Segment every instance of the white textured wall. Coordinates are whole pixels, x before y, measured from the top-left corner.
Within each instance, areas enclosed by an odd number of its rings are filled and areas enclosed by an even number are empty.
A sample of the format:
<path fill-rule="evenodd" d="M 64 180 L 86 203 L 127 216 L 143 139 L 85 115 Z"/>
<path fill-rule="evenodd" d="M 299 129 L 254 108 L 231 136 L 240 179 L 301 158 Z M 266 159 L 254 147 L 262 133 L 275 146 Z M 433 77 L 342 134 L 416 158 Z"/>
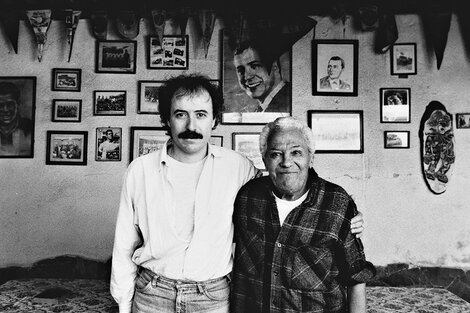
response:
<path fill-rule="evenodd" d="M 133 75 L 94 74 L 95 40 L 91 34 L 87 20 L 81 20 L 78 26 L 71 63 L 67 63 L 68 48 L 63 23 L 54 20 L 49 31 L 43 60 L 40 64 L 36 58 L 34 38 L 28 24 L 20 22 L 19 51 L 16 55 L 6 43 L 4 32 L 0 32 L 0 67 L 2 76 L 38 76 L 34 159 L 0 159 L 0 267 L 12 265 L 28 265 L 40 259 L 66 254 L 80 255 L 90 258 L 105 260 L 110 257 L 122 175 L 128 163 L 129 133 L 130 126 L 160 126 L 158 115 L 136 115 L 138 80 L 163 79 L 180 71 L 146 70 L 146 35 L 153 33 L 147 20 L 142 20 L 138 42 L 137 74 Z M 293 51 L 293 115 L 305 119 L 307 109 L 364 110 L 365 154 L 320 154 L 316 156 L 316 168 L 320 175 L 346 188 L 353 196 L 366 219 L 366 232 L 363 238 L 368 258 L 377 265 L 401 262 L 417 265 L 428 265 L 470 268 L 470 163 L 467 157 L 470 150 L 470 130 L 455 129 L 456 161 L 452 178 L 445 193 L 437 196 L 428 190 L 422 177 L 418 134 L 419 122 L 427 104 L 434 99 L 442 102 L 451 114 L 470 112 L 470 64 L 464 50 L 457 20 L 454 15 L 442 66 L 438 72 L 434 53 L 426 51 L 421 20 L 415 15 L 397 16 L 399 42 L 416 42 L 418 53 L 418 74 L 405 79 L 390 75 L 390 54 L 377 55 L 373 52 L 374 32 L 357 32 L 352 26 L 353 20 L 348 18 L 345 25 L 320 17 L 314 17 L 318 22 L 315 33 L 316 39 L 359 39 L 359 97 L 314 97 L 311 93 L 311 42 L 313 30 L 295 44 Z M 88 166 L 45 166 L 46 130 L 88 130 Z M 380 87 L 411 87 L 411 124 L 380 124 L 379 92 Z M 123 162 L 95 162 L 95 128 L 104 126 L 123 127 Z M 127 90 L 127 116 L 92 116 L 93 90 L 122 89 Z M 61 98 L 83 99 L 82 123 L 51 123 L 51 100 Z M 82 91 L 78 93 L 52 92 L 50 86 L 53 67 L 82 68 Z M 190 72 L 202 72 L 215 79 L 219 77 L 218 56 L 218 33 L 214 32 L 207 61 L 190 47 Z M 409 130 L 411 134 L 411 149 L 393 150 L 383 148 L 383 130 Z M 231 148 L 231 133 L 237 131 L 259 131 L 261 126 L 219 125 L 214 134 L 224 136 L 224 145 Z M 119 39 L 110 26 L 109 39 Z"/>

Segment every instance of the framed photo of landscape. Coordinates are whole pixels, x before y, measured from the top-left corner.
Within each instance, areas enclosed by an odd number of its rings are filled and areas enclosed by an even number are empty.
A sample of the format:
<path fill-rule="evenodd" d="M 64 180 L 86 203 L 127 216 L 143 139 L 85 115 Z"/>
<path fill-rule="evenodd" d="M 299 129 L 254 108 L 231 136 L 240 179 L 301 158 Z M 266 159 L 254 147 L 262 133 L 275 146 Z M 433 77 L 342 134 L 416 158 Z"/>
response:
<path fill-rule="evenodd" d="M 160 149 L 169 138 L 167 134 L 167 129 L 160 127 L 131 127 L 130 142 L 130 155 L 129 162 L 140 156 L 147 154 Z"/>
<path fill-rule="evenodd" d="M 82 100 L 78 99 L 53 99 L 52 114 L 52 122 L 80 122 L 81 120 Z"/>
<path fill-rule="evenodd" d="M 148 36 L 148 44 L 149 48 L 147 66 L 148 69 L 188 69 L 189 65 L 189 41 L 188 35 L 164 35 L 161 43 L 158 36 Z"/>
<path fill-rule="evenodd" d="M 417 58 L 416 43 L 397 43 L 392 46 L 390 50 L 391 64 L 391 75 L 417 75 Z"/>
<path fill-rule="evenodd" d="M 410 131 L 384 131 L 384 148 L 387 149 L 408 149 L 410 146 Z"/>

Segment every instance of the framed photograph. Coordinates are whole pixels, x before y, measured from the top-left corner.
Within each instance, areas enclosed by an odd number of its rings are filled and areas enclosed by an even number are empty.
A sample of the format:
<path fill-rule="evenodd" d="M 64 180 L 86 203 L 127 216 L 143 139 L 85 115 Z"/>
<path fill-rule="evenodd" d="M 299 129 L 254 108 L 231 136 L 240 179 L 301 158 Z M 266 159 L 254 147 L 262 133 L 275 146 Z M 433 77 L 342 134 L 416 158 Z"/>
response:
<path fill-rule="evenodd" d="M 416 43 L 397 43 L 392 46 L 390 50 L 391 64 L 391 75 L 417 75 L 417 56 Z"/>
<path fill-rule="evenodd" d="M 36 97 L 36 77 L 28 76 L 0 76 L 0 110 L 2 111 L 0 121 L 0 158 L 33 158 L 34 152 L 34 141 Z"/>
<path fill-rule="evenodd" d="M 159 114 L 158 106 L 159 104 L 159 88 L 163 85 L 164 81 L 142 80 L 138 82 L 138 90 L 139 94 L 138 98 L 137 113 L 140 114 Z"/>
<path fill-rule="evenodd" d="M 249 132 L 240 132 L 238 133 L 232 133 L 232 149 L 240 153 L 246 157 L 254 163 L 255 167 L 261 170 L 266 170 L 260 151 L 259 146 L 259 133 Z"/>
<path fill-rule="evenodd" d="M 308 120 L 308 124 L 314 134 L 316 141 L 316 153 L 364 153 L 363 140 L 363 111 L 359 110 L 307 110 Z"/>
<path fill-rule="evenodd" d="M 470 128 L 470 113 L 456 113 L 456 128 Z"/>
<path fill-rule="evenodd" d="M 127 91 L 94 91 L 94 108 L 93 115 L 126 115 Z"/>
<path fill-rule="evenodd" d="M 313 95 L 332 96 L 358 96 L 358 40 L 312 40 L 312 79 Z"/>
<path fill-rule="evenodd" d="M 174 36 L 164 35 L 161 43 L 157 36 L 149 36 L 149 45 L 147 68 L 150 69 L 188 69 L 189 61 L 189 42 L 188 35 Z"/>
<path fill-rule="evenodd" d="M 210 137 L 209 143 L 220 147 L 224 146 L 223 145 L 223 136 L 214 135 Z"/>
<path fill-rule="evenodd" d="M 85 131 L 47 131 L 47 141 L 46 160 L 46 164 L 51 165 L 87 165 L 87 139 L 88 133 Z"/>
<path fill-rule="evenodd" d="M 384 131 L 384 148 L 389 149 L 406 149 L 410 148 L 410 142 L 409 144 L 410 136 L 410 132 L 408 131 Z"/>
<path fill-rule="evenodd" d="M 81 69 L 58 68 L 54 68 L 52 76 L 52 91 L 60 91 L 81 92 Z"/>
<path fill-rule="evenodd" d="M 122 132 L 122 128 L 114 127 L 100 127 L 96 129 L 96 144 L 95 161 L 121 161 L 121 154 L 122 148 L 121 144 Z"/>
<path fill-rule="evenodd" d="M 411 107 L 411 101 L 410 88 L 380 88 L 380 101 L 381 123 L 410 123 Z"/>
<path fill-rule="evenodd" d="M 270 44 L 255 42 L 247 42 L 238 47 L 233 47 L 229 42 L 229 36 L 223 36 L 223 76 L 222 85 L 224 101 L 221 124 L 242 124 L 263 125 L 281 116 L 290 116 L 292 112 L 292 48 L 287 48 L 281 55 L 277 55 L 278 47 L 276 41 Z M 272 64 L 272 75 L 269 74 L 268 69 Z"/>
<path fill-rule="evenodd" d="M 169 138 L 169 136 L 165 133 L 167 132 L 164 128 L 160 127 L 131 127 L 130 150 L 130 157 L 129 162 L 140 156 L 147 154 L 160 149 Z"/>
<path fill-rule="evenodd" d="M 82 100 L 78 99 L 53 99 L 52 114 L 52 122 L 80 122 L 81 120 Z"/>
<path fill-rule="evenodd" d="M 130 74 L 136 74 L 136 59 L 137 41 L 127 40 L 98 40 L 96 46 L 96 54 L 95 73 L 107 73 Z"/>

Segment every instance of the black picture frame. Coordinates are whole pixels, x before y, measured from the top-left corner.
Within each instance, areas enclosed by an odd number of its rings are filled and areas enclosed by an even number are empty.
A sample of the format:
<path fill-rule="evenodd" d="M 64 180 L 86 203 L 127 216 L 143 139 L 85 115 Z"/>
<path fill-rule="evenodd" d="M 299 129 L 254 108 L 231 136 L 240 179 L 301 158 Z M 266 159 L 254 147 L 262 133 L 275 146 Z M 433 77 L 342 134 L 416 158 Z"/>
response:
<path fill-rule="evenodd" d="M 122 127 L 97 127 L 96 130 L 95 161 L 100 162 L 120 162 L 122 159 Z M 107 136 L 109 131 L 113 132 L 112 133 L 112 142 L 107 143 Z"/>
<path fill-rule="evenodd" d="M 133 40 L 97 40 L 96 43 L 95 69 L 95 73 L 136 74 L 137 41 Z"/>
<path fill-rule="evenodd" d="M 15 102 L 15 106 L 6 104 L 11 112 L 12 118 L 7 122 L 13 125 L 13 129 L 4 134 L 0 132 L 4 136 L 0 136 L 0 158 L 34 158 L 35 126 L 36 94 L 37 78 L 33 76 L 0 76 L 0 91 L 3 96 L 12 98 L 4 100 L 12 100 L 11 103 Z"/>
<path fill-rule="evenodd" d="M 93 115 L 110 116 L 126 116 L 127 96 L 127 91 L 123 90 L 95 90 L 93 93 Z"/>
<path fill-rule="evenodd" d="M 220 147 L 223 147 L 223 136 L 217 135 L 212 135 L 209 141 L 209 143 Z"/>
<path fill-rule="evenodd" d="M 411 123 L 411 88 L 388 87 L 379 89 L 380 95 L 380 123 Z"/>
<path fill-rule="evenodd" d="M 75 131 L 53 130 L 49 130 L 47 133 L 46 165 L 87 165 L 87 151 L 88 131 Z"/>
<path fill-rule="evenodd" d="M 316 140 L 315 149 L 315 153 L 364 153 L 363 110 L 307 110 L 307 119 L 308 125 L 312 130 Z"/>
<path fill-rule="evenodd" d="M 390 65 L 391 75 L 407 76 L 408 75 L 417 75 L 417 47 L 416 43 L 396 43 L 391 46 L 390 51 Z"/>
<path fill-rule="evenodd" d="M 160 149 L 166 140 L 170 138 L 167 134 L 167 130 L 162 127 L 146 127 L 134 126 L 130 128 L 130 147 L 129 162 L 131 162 L 138 157 Z"/>
<path fill-rule="evenodd" d="M 81 69 L 63 68 L 52 68 L 52 86 L 50 90 L 55 91 L 81 92 L 81 73 L 82 73 Z"/>
<path fill-rule="evenodd" d="M 164 84 L 164 81 L 152 80 L 138 80 L 138 93 L 137 114 L 159 114 L 159 91 L 160 87 Z"/>
<path fill-rule="evenodd" d="M 395 130 L 391 131 L 384 131 L 384 148 L 387 149 L 409 149 L 410 147 L 410 131 L 400 130 Z"/>
<path fill-rule="evenodd" d="M 189 35 L 164 35 L 161 43 L 158 36 L 148 36 L 147 69 L 180 70 L 185 70 L 189 68 Z"/>
<path fill-rule="evenodd" d="M 252 161 L 255 167 L 261 170 L 266 170 L 259 147 L 259 140 L 260 132 L 233 132 L 232 135 L 232 150 L 236 151 L 240 153 Z"/>
<path fill-rule="evenodd" d="M 459 129 L 470 129 L 470 113 L 457 113 L 455 114 L 456 118 L 456 128 Z"/>
<path fill-rule="evenodd" d="M 66 122 L 70 123 L 75 122 L 81 122 L 82 100 L 80 99 L 53 99 L 52 112 L 52 119 L 51 117 L 52 122 Z"/>
<path fill-rule="evenodd" d="M 358 54 L 359 40 L 324 40 L 313 40 L 311 49 L 312 55 L 312 94 L 322 96 L 358 96 Z M 336 82 L 338 87 L 336 89 L 330 78 L 330 72 L 337 77 L 332 80 Z M 336 71 L 340 66 L 342 69 L 338 76 Z"/>

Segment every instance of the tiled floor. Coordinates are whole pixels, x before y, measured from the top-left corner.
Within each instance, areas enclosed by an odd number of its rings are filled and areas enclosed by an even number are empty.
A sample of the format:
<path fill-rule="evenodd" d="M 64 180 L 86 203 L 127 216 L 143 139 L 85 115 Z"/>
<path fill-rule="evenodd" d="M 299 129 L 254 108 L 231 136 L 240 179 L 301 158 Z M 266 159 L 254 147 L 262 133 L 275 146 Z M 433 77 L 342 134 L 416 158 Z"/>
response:
<path fill-rule="evenodd" d="M 62 312 L 117 312 L 117 307 L 109 293 L 109 285 L 105 280 L 82 279 L 25 279 L 23 280 L 11 280 L 0 286 L 0 312 L 18 313 L 23 312 L 33 313 Z M 403 312 L 410 313 L 470 313 L 470 304 L 447 290 L 438 288 L 377 287 L 367 287 L 367 299 L 368 313 L 399 313 Z M 44 294 L 44 298 L 38 298 L 37 294 Z"/>

